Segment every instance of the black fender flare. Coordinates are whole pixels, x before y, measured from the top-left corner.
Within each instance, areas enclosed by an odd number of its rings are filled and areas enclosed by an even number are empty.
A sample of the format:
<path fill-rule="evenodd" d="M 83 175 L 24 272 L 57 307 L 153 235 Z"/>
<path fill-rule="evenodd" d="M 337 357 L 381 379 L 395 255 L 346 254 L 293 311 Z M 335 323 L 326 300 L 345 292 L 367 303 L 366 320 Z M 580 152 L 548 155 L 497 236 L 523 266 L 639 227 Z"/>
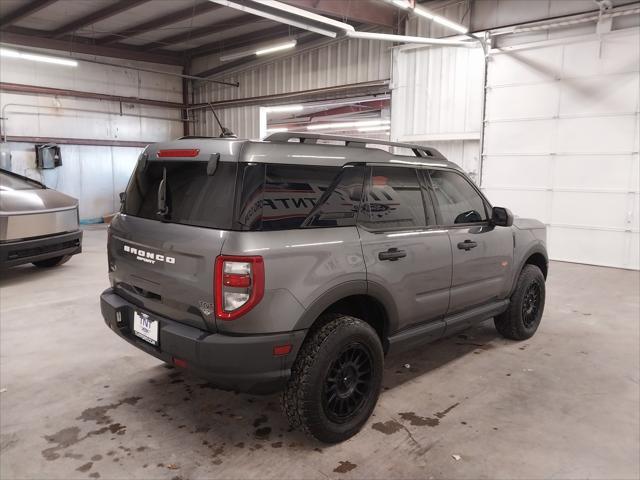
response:
<path fill-rule="evenodd" d="M 397 308 L 390 293 L 380 285 L 373 282 L 368 282 L 365 280 L 354 280 L 339 284 L 330 289 L 314 300 L 294 326 L 294 330 L 305 330 L 309 329 L 320 315 L 329 307 L 340 300 L 353 295 L 367 295 L 373 298 L 380 303 L 385 310 L 387 321 L 386 336 L 390 335 L 397 330 L 398 320 L 398 315 Z M 384 343 L 388 340 L 384 338 Z"/>
<path fill-rule="evenodd" d="M 514 271 L 514 275 L 512 279 L 512 283 L 511 288 L 509 292 L 509 297 L 512 295 L 516 287 L 519 276 L 525 266 L 527 261 L 532 255 L 537 254 L 541 254 L 544 258 L 547 266 L 549 262 L 547 251 L 542 242 L 538 242 L 530 247 L 521 258 L 519 262 L 518 266 Z"/>

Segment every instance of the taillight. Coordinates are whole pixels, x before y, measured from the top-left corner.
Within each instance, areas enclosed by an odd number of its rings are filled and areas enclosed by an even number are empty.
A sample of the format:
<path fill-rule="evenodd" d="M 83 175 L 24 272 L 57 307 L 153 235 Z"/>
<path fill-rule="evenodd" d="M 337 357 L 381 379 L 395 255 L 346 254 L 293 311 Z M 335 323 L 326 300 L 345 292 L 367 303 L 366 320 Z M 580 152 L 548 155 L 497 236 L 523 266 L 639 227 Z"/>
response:
<path fill-rule="evenodd" d="M 222 320 L 233 320 L 246 313 L 259 303 L 264 293 L 264 265 L 262 256 L 229 256 L 221 255 L 216 258 L 214 289 L 216 317 Z"/>

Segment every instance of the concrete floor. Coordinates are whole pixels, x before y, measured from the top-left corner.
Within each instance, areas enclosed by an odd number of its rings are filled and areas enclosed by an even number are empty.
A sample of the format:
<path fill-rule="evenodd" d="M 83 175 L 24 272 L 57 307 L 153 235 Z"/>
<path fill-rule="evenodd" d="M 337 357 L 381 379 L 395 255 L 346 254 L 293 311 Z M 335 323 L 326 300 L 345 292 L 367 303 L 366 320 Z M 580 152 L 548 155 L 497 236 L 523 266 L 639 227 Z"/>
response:
<path fill-rule="evenodd" d="M 397 358 L 387 358 L 383 392 L 375 414 L 360 434 L 343 444 L 327 447 L 289 429 L 279 412 L 277 396 L 257 397 L 213 390 L 129 346 L 106 328 L 100 315 L 98 295 L 107 285 L 104 227 L 85 231 L 84 253 L 63 266 L 46 272 L 29 266 L 13 270 L 1 279 L 0 478 L 155 478 L 178 479 L 213 478 L 530 478 L 640 478 L 639 305 L 639 273 L 635 272 L 562 263 L 551 264 L 546 311 L 541 328 L 531 341 L 516 343 L 499 338 L 490 323 Z"/>

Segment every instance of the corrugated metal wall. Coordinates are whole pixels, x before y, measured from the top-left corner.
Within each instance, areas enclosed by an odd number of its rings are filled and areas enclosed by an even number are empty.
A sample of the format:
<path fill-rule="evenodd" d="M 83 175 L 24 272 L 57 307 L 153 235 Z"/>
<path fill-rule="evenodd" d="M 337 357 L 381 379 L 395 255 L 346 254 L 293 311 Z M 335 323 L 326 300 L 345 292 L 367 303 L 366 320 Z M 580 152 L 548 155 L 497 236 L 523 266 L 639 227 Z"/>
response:
<path fill-rule="evenodd" d="M 122 103 L 122 112 L 120 102 L 39 95 L 29 95 L 0 92 L 0 104 L 6 107 L 6 135 L 11 136 L 28 136 L 153 142 L 177 138 L 182 135 L 181 111 L 177 110 Z M 61 145 L 63 165 L 53 170 L 36 170 L 34 145 L 27 143 L 8 143 L 12 156 L 12 170 L 40 181 L 80 200 L 80 216 L 82 221 L 94 221 L 116 210 L 119 204 L 118 193 L 124 189 L 141 148 L 123 147 Z M 136 66 L 135 62 L 117 61 L 124 67 L 113 67 L 80 61 L 77 68 L 21 60 L 3 57 L 0 70 L 0 81 L 5 82 L 75 90 L 176 102 L 182 102 L 181 78 L 136 71 L 125 67 Z M 159 68 L 179 72 L 177 67 L 153 66 Z M 60 56 L 59 52 L 48 52 L 52 55 Z"/>
<path fill-rule="evenodd" d="M 479 170 L 479 144 L 481 125 L 482 88 L 484 72 L 483 52 L 481 48 L 476 49 L 448 47 L 418 48 L 409 49 L 398 46 L 393 55 L 391 137 L 397 141 L 432 145 L 473 175 Z"/>
<path fill-rule="evenodd" d="M 255 63 L 243 69 L 216 78 L 240 83 L 240 88 L 216 86 L 211 84 L 200 84 L 194 92 L 195 103 L 210 102 L 298 91 L 385 79 L 390 77 L 391 56 L 388 43 L 354 39 L 345 39 L 340 41 L 313 47 L 302 48 L 293 55 L 285 56 L 267 62 Z M 240 137 L 259 138 L 259 106 L 223 109 L 218 112 L 224 124 Z M 211 112 L 203 110 L 196 114 L 195 135 L 218 135 L 219 131 Z"/>

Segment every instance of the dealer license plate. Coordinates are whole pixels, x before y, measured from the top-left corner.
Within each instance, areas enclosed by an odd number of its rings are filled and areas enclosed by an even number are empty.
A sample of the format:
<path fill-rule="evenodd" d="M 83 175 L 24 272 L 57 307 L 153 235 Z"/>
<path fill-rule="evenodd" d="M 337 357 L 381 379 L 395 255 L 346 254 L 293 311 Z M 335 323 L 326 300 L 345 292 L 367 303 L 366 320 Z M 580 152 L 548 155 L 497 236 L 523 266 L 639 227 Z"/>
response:
<path fill-rule="evenodd" d="M 153 345 L 158 345 L 158 321 L 153 320 L 145 313 L 134 311 L 134 319 L 133 326 L 134 334 L 140 338 Z"/>

